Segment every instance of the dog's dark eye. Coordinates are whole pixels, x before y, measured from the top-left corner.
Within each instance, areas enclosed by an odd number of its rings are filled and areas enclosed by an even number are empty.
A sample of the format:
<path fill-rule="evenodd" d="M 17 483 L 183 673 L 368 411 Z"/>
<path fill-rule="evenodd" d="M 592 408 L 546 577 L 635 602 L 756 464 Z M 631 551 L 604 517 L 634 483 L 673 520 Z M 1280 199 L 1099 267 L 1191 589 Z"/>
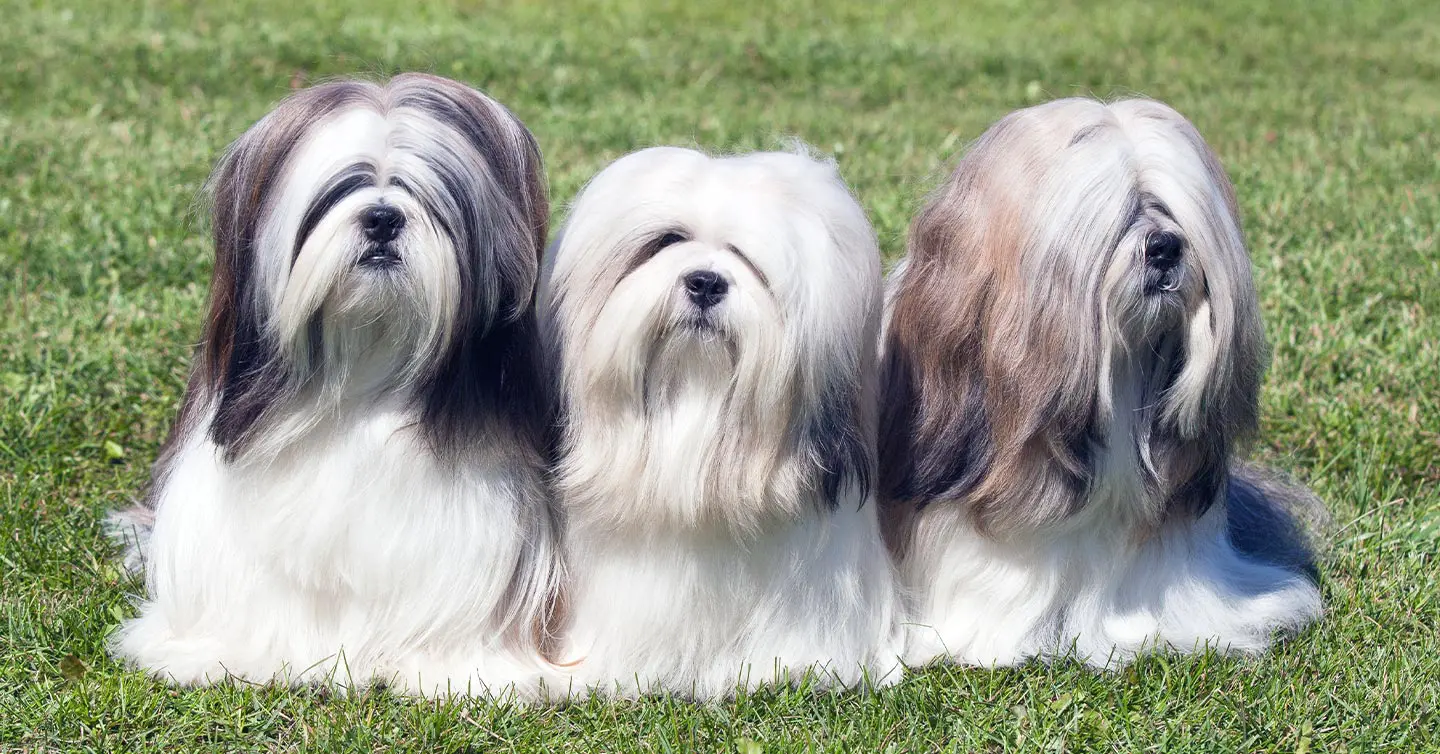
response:
<path fill-rule="evenodd" d="M 672 245 L 685 242 L 690 240 L 686 235 L 676 231 L 669 231 L 654 238 L 639 248 L 633 258 L 629 261 L 625 274 L 628 275 L 640 266 L 644 264 L 665 248 Z"/>
<path fill-rule="evenodd" d="M 1145 258 L 1147 264 L 1162 271 L 1171 269 L 1179 263 L 1182 257 L 1184 244 L 1183 239 L 1174 233 L 1167 231 L 1159 231 L 1152 234 L 1147 238 L 1145 248 Z"/>
<path fill-rule="evenodd" d="M 676 232 L 667 232 L 658 238 L 652 245 L 652 249 L 656 252 L 671 245 L 684 242 L 688 240 L 684 235 Z"/>

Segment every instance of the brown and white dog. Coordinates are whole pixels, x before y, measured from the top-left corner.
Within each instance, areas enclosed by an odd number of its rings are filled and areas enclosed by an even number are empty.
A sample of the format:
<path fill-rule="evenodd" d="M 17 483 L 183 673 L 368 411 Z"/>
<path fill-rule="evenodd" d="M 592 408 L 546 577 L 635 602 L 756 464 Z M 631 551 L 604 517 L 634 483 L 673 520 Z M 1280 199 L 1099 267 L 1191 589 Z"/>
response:
<path fill-rule="evenodd" d="M 1236 446 L 1256 428 L 1259 388 L 1267 360 L 1262 326 L 1232 186 L 1216 157 L 1187 119 L 1159 101 L 1066 99 L 1012 113 L 987 131 L 912 224 L 907 256 L 892 275 L 887 303 L 881 431 L 881 494 L 889 539 L 913 602 L 906 660 L 917 665 L 941 657 L 987 666 L 1069 654 L 1095 666 L 1122 663 L 1145 649 L 1261 651 L 1277 630 L 1298 630 L 1322 613 L 1310 557 L 1288 510 L 1311 497 L 1236 466 Z"/>

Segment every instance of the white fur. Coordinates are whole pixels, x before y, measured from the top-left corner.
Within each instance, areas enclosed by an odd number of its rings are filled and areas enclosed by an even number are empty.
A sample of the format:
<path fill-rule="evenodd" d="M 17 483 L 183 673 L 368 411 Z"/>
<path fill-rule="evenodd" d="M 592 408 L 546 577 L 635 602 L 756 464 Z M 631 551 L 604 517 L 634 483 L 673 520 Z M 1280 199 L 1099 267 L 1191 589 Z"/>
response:
<path fill-rule="evenodd" d="M 1319 589 L 1301 573 L 1244 557 L 1234 549 L 1225 531 L 1226 506 L 1220 500 L 1197 521 L 1172 521 L 1148 536 L 1116 523 L 1116 510 L 1126 501 L 1108 495 L 1132 494 L 1131 490 L 1098 491 L 1089 509 L 1058 528 L 1021 539 L 998 541 L 979 533 L 959 506 L 936 506 L 916 523 L 908 556 L 900 562 L 901 582 L 911 586 L 914 594 L 907 631 L 906 663 L 915 667 L 939 658 L 980 666 L 1015 665 L 1032 658 L 1072 657 L 1096 667 L 1117 667 L 1150 650 L 1193 652 L 1209 648 L 1222 652 L 1257 653 L 1269 648 L 1275 632 L 1298 631 L 1321 614 Z M 1105 483 L 1123 487 L 1125 479 L 1110 479 Z"/>
<path fill-rule="evenodd" d="M 816 465 L 798 440 L 801 429 L 822 410 L 822 388 L 835 378 L 856 388 L 855 430 L 865 447 L 864 466 L 873 464 L 874 345 L 879 311 L 879 256 L 869 225 L 831 166 L 794 153 L 712 158 L 690 150 L 657 147 L 626 156 L 598 175 L 578 199 L 562 236 L 548 251 L 541 312 L 557 346 L 566 416 L 566 441 L 557 481 L 568 572 L 561 662 L 570 669 L 577 687 L 629 696 L 659 691 L 711 699 L 761 685 L 796 683 L 808 674 L 819 688 L 889 683 L 898 678 L 898 604 L 872 497 L 851 481 L 843 484 L 833 512 L 822 499 Z M 731 285 L 708 330 L 686 327 L 695 310 L 681 287 L 683 275 L 694 270 L 718 271 Z M 645 259 L 636 254 L 667 230 L 685 237 Z"/>
<path fill-rule="evenodd" d="M 535 546 L 531 523 L 520 518 L 518 496 L 538 497 L 540 489 L 516 476 L 508 458 L 487 458 L 483 448 L 467 455 L 458 474 L 432 457 L 405 410 L 376 408 L 362 415 L 321 422 L 293 448 L 255 465 L 225 463 L 211 442 L 200 437 L 182 449 L 158 502 L 157 519 L 146 550 L 146 579 L 150 597 L 114 639 L 119 653 L 142 667 L 186 685 L 221 681 L 228 675 L 254 681 L 331 681 L 349 687 L 384 681 L 416 693 L 510 693 L 529 694 L 540 679 L 538 657 L 515 653 L 509 634 L 525 616 L 507 614 L 507 591 L 524 548 Z M 543 584 L 543 573 L 528 577 Z"/>

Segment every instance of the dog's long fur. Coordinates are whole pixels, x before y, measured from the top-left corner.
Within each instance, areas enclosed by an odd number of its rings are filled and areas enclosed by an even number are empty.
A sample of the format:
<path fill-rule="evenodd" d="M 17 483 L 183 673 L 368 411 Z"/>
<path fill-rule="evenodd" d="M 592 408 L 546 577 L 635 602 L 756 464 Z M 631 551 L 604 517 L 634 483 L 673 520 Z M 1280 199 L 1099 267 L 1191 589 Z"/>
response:
<path fill-rule="evenodd" d="M 162 452 L 144 505 L 116 517 L 133 548 L 126 562 L 144 565 L 147 596 L 113 640 L 116 654 L 157 675 L 188 684 L 217 682 L 229 675 L 255 681 L 387 682 L 413 692 L 530 693 L 543 668 L 538 623 L 551 595 L 555 554 L 542 477 L 548 408 L 532 306 L 549 212 L 539 152 L 531 135 L 501 104 L 455 81 L 409 73 L 383 84 L 341 80 L 298 92 L 251 128 L 226 153 L 212 178 L 216 257 L 209 312 L 178 419 Z M 403 216 L 391 239 L 361 230 L 366 213 L 382 206 Z"/>
<path fill-rule="evenodd" d="M 920 664 L 940 656 L 987 666 L 1070 653 L 1095 666 L 1123 662 L 1143 649 L 1261 651 L 1277 630 L 1298 630 L 1321 614 L 1319 591 L 1307 574 L 1311 559 L 1286 509 L 1311 499 L 1304 490 L 1256 481 L 1232 464 L 1239 443 L 1254 430 L 1267 350 L 1232 187 L 1214 154 L 1189 122 L 1161 102 L 1067 99 L 1012 113 L 987 131 L 912 224 L 907 256 L 892 274 L 887 302 L 881 430 L 881 496 L 887 534 L 913 602 L 906 660 Z"/>
<path fill-rule="evenodd" d="M 559 240 L 547 252 L 541 312 L 548 341 L 557 351 L 565 436 L 556 480 L 568 567 L 566 619 L 560 660 L 572 667 L 577 686 L 628 696 L 656 692 L 711 699 L 763 684 L 798 682 L 808 673 L 819 687 L 889 682 L 898 674 L 898 604 L 874 505 L 875 355 L 880 303 L 879 257 L 872 229 L 832 166 L 799 154 L 769 153 L 719 159 L 679 148 L 654 148 L 627 155 L 597 176 L 578 199 Z M 684 291 L 688 274 L 704 270 L 720 275 L 728 285 L 722 302 L 702 309 Z"/>

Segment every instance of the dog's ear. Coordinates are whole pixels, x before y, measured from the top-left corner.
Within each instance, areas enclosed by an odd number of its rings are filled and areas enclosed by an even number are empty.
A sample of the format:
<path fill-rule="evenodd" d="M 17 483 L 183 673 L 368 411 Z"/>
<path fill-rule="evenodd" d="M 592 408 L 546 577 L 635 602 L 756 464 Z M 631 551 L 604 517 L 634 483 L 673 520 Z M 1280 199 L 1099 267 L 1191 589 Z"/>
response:
<path fill-rule="evenodd" d="M 872 390 L 855 370 L 825 375 L 817 395 L 804 420 L 800 435 L 800 453 L 812 463 L 819 475 L 819 488 L 824 504 L 831 510 L 835 509 L 842 493 L 853 487 L 862 501 L 870 496 L 876 462 L 873 447 L 873 409 L 868 408 L 874 401 Z"/>
<path fill-rule="evenodd" d="M 935 503 L 966 505 L 980 530 L 998 534 L 1065 518 L 1082 504 L 1093 477 L 1092 458 L 1097 441 L 1098 325 L 1070 309 L 1068 290 L 1079 289 L 1081 272 L 1067 255 L 1051 254 L 1043 275 L 1025 276 L 1020 257 L 1030 239 L 1028 183 L 1043 170 L 1028 167 L 1026 151 L 1012 144 L 1012 132 L 1019 125 L 1014 114 L 986 133 L 912 224 L 904 272 L 893 278 L 892 314 L 887 329 L 880 435 L 881 495 L 889 506 L 914 510 Z"/>
<path fill-rule="evenodd" d="M 517 319 L 498 322 L 477 336 L 458 338 L 422 386 L 422 421 L 433 451 L 442 458 L 451 457 L 475 439 L 476 433 L 498 428 L 515 434 L 515 450 L 544 449 L 555 441 L 551 436 L 555 419 L 553 392 L 544 373 L 537 322 L 533 311 L 527 311 Z"/>
<path fill-rule="evenodd" d="M 914 326 L 904 321 L 906 314 L 891 322 L 882 369 L 882 401 L 879 432 L 880 496 L 885 504 L 908 502 L 920 509 L 935 499 L 961 497 L 976 486 L 990 470 L 994 451 L 985 404 L 985 381 L 978 369 L 941 375 L 951 389 L 925 391 L 922 386 L 926 370 L 915 360 L 927 356 L 916 349 L 924 337 L 893 330 Z M 920 441 L 921 424 L 928 425 L 925 441 Z"/>
<path fill-rule="evenodd" d="M 473 175 L 465 173 L 463 161 L 444 161 L 430 166 L 441 178 L 452 211 L 432 210 L 442 217 L 454 217 L 459 225 L 447 229 L 457 251 L 461 293 L 454 338 L 422 385 L 423 409 L 422 422 L 434 450 L 443 455 L 469 444 L 477 434 L 497 425 L 522 432 L 521 446 L 544 447 L 552 420 L 551 391 L 544 379 L 535 304 L 541 259 L 548 228 L 549 208 L 541 155 L 537 143 L 521 122 L 500 103 L 460 83 L 424 74 L 403 74 L 390 83 L 394 106 L 419 109 L 456 132 L 478 164 Z"/>
<path fill-rule="evenodd" d="M 976 317 L 956 320 L 942 326 L 911 308 L 925 306 L 918 300 L 899 302 L 887 342 L 881 427 L 882 499 L 917 510 L 931 504 L 951 502 L 967 506 L 980 530 L 996 534 L 1055 522 L 1078 510 L 1094 477 L 1092 455 L 1101 439 L 1097 434 L 1094 370 L 1078 348 L 1049 351 L 1039 344 L 1047 328 L 1040 322 L 1023 335 L 1004 329 L 999 323 L 1024 321 L 998 313 L 983 303 L 975 309 Z M 965 335 L 950 328 L 950 324 L 971 321 Z"/>
<path fill-rule="evenodd" d="M 859 203 L 846 187 L 833 160 L 820 163 L 830 191 L 824 214 L 829 256 L 845 260 L 850 266 L 847 286 L 851 286 L 843 326 L 832 320 L 823 327 L 831 335 L 811 347 L 834 349 L 828 358 L 810 361 L 815 364 L 806 381 L 810 386 L 810 404 L 801 435 L 800 449 L 811 458 L 819 474 L 821 499 L 833 511 L 843 495 L 855 494 L 862 504 L 874 496 L 877 470 L 878 354 L 883 302 L 882 260 L 875 234 Z"/>

